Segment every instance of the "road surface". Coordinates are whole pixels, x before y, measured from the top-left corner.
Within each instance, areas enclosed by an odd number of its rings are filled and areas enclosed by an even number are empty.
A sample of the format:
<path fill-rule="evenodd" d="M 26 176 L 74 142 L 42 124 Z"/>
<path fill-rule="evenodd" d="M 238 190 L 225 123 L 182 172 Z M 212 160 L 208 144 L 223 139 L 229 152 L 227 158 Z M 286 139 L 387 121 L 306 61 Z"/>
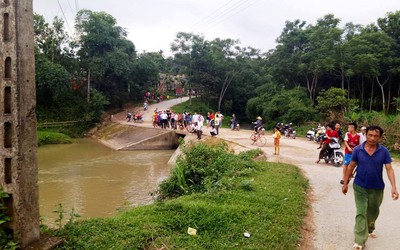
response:
<path fill-rule="evenodd" d="M 312 249 L 323 250 L 336 250 L 351 249 L 354 242 L 353 231 L 355 212 L 355 205 L 353 191 L 351 186 L 347 195 L 341 194 L 341 186 L 339 182 L 342 176 L 342 168 L 337 168 L 323 163 L 315 164 L 319 152 L 317 143 L 307 141 L 303 138 L 292 139 L 286 138 L 281 138 L 281 145 L 280 156 L 274 156 L 273 139 L 270 134 L 265 137 L 267 137 L 267 145 L 261 148 L 267 155 L 268 161 L 294 164 L 302 169 L 305 175 L 310 180 L 312 198 L 311 207 L 312 211 L 311 215 L 312 223 L 306 223 L 313 225 L 311 232 L 307 234 L 309 246 L 311 242 Z M 400 246 L 396 241 L 400 235 L 400 201 L 392 201 L 390 191 L 391 186 L 384 172 L 386 186 L 383 204 L 381 206 L 381 212 L 376 224 L 376 230 L 377 238 L 368 240 L 366 246 L 366 250 L 395 249 L 400 250 Z M 218 137 L 240 144 L 249 148 L 258 148 L 252 145 L 250 139 L 251 131 L 244 130 L 238 131 L 232 131 L 229 129 L 220 129 L 220 134 Z M 151 115 L 155 108 L 159 110 L 165 110 L 178 103 L 188 100 L 187 98 L 164 101 L 156 104 L 150 105 L 148 110 L 144 114 L 144 123 L 140 126 L 151 126 Z M 400 189 L 400 166 L 398 161 L 393 164 L 397 180 L 397 188 Z M 115 117 L 122 123 L 127 124 L 124 119 L 125 113 Z M 204 135 L 209 135 L 208 128 L 203 128 Z"/>

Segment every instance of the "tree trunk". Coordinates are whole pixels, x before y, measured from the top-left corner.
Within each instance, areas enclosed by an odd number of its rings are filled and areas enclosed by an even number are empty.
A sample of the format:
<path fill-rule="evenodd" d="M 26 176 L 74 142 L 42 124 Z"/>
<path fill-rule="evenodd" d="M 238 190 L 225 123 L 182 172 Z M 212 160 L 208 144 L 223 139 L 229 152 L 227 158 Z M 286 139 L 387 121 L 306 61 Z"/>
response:
<path fill-rule="evenodd" d="M 369 112 L 373 111 L 372 110 L 373 97 L 374 87 L 374 78 L 372 78 L 371 92 L 370 103 Z"/>
<path fill-rule="evenodd" d="M 386 78 L 385 82 L 381 83 L 378 76 L 377 75 L 376 79 L 379 86 L 381 90 L 382 96 L 382 110 L 385 111 L 385 99 L 384 86 L 388 81 L 390 76 Z"/>
<path fill-rule="evenodd" d="M 89 104 L 90 100 L 90 84 L 91 78 L 90 80 L 91 76 L 91 73 L 89 68 L 88 72 L 87 87 L 87 101 Z"/>
<path fill-rule="evenodd" d="M 363 110 L 364 106 L 364 76 L 362 76 L 362 80 L 361 91 L 361 111 Z"/>
<path fill-rule="evenodd" d="M 307 84 L 307 89 L 309 93 L 310 100 L 314 100 L 312 98 L 312 87 L 309 80 L 307 75 L 305 73 L 305 76 Z M 400 92 L 400 89 L 399 90 Z"/>
<path fill-rule="evenodd" d="M 347 92 L 348 90 L 347 96 L 348 101 L 350 98 L 350 87 L 351 79 L 352 78 L 348 77 L 347 84 Z"/>
<path fill-rule="evenodd" d="M 341 65 L 341 87 L 343 91 L 345 88 L 345 76 L 344 67 L 345 66 Z"/>
<path fill-rule="evenodd" d="M 226 77 L 224 82 L 219 96 L 218 107 L 218 111 L 222 110 L 220 109 L 222 101 L 227 89 L 228 89 L 229 86 L 233 79 L 233 75 L 229 81 L 229 76 L 228 76 Z"/>
<path fill-rule="evenodd" d="M 312 95 L 313 104 L 315 101 L 315 94 L 318 81 L 318 77 L 316 73 L 313 80 L 313 97 Z"/>
<path fill-rule="evenodd" d="M 389 113 L 390 109 L 391 97 L 391 90 L 392 82 L 392 78 L 390 75 L 389 84 L 388 89 L 389 87 L 388 94 L 388 99 L 386 112 Z"/>

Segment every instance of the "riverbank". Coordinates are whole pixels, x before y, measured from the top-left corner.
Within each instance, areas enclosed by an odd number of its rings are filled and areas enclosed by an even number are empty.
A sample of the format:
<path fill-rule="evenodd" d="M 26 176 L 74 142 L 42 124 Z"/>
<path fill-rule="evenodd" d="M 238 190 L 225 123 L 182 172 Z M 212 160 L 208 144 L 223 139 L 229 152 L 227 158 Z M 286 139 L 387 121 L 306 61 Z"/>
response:
<path fill-rule="evenodd" d="M 237 155 L 232 153 L 219 151 L 219 146 L 210 145 L 208 149 L 196 148 L 185 158 L 193 160 L 200 159 L 199 166 L 206 161 L 208 155 L 215 155 L 207 161 L 219 167 L 210 166 L 208 171 L 204 171 L 201 178 L 208 181 L 203 182 L 207 187 L 206 192 L 194 193 L 169 200 L 157 202 L 151 205 L 137 207 L 113 217 L 100 219 L 92 219 L 69 224 L 56 234 L 66 240 L 61 249 L 235 249 L 296 249 L 301 239 L 301 229 L 307 209 L 306 195 L 308 183 L 298 168 L 290 165 L 270 163 L 263 161 L 255 161 L 251 159 L 251 155 L 246 153 Z M 189 227 L 197 229 L 197 235 L 193 236 L 187 233 Z M 246 237 L 243 233 L 249 233 L 251 237 Z"/>
<path fill-rule="evenodd" d="M 40 131 L 37 131 L 38 142 L 38 146 L 42 146 L 48 144 L 67 144 L 72 143 L 72 138 L 65 134 L 56 132 L 39 130 Z"/>

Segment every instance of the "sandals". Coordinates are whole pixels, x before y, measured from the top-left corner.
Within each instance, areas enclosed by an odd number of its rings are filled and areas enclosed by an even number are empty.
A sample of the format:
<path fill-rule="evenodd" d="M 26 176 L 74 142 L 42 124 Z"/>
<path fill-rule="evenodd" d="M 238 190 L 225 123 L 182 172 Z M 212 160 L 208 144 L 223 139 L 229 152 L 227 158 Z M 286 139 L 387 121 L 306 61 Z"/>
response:
<path fill-rule="evenodd" d="M 373 239 L 377 238 L 377 235 L 376 234 L 372 232 L 373 233 L 369 233 L 368 236 L 371 238 L 375 238 Z"/>
<path fill-rule="evenodd" d="M 355 242 L 352 249 L 355 250 L 362 250 L 363 248 L 364 247 L 356 243 Z"/>

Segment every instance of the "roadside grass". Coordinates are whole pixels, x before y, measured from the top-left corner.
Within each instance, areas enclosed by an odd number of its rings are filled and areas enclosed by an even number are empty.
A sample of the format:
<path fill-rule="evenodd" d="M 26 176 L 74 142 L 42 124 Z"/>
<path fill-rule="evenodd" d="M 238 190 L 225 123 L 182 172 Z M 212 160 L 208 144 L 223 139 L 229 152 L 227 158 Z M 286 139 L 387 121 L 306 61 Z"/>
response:
<path fill-rule="evenodd" d="M 48 144 L 67 144 L 72 143 L 72 139 L 69 136 L 62 133 L 50 131 L 39 130 L 38 132 L 37 130 L 38 142 L 38 146 L 40 146 Z"/>
<path fill-rule="evenodd" d="M 400 152 L 398 151 L 390 151 L 391 156 L 393 159 L 400 160 Z"/>
<path fill-rule="evenodd" d="M 188 112 L 192 114 L 195 112 L 203 114 L 203 116 L 207 114 L 207 112 L 214 112 L 211 107 L 206 104 L 198 98 L 192 98 L 191 102 L 191 104 L 189 100 L 185 102 L 180 103 L 170 108 L 173 110 L 173 111 L 179 113 Z"/>
<path fill-rule="evenodd" d="M 180 196 L 176 198 L 159 199 L 151 205 L 137 207 L 110 218 L 91 219 L 68 224 L 62 229 L 54 233 L 63 238 L 65 243 L 58 249 L 235 249 L 297 249 L 301 238 L 300 232 L 307 209 L 306 193 L 308 188 L 308 182 L 297 167 L 290 165 L 272 163 L 251 160 L 260 152 L 251 151 L 236 155 L 229 152 L 221 153 L 223 146 L 207 147 L 201 145 L 188 150 L 189 154 L 179 160 L 177 166 L 183 166 L 185 177 L 203 174 L 200 183 L 185 178 L 178 180 L 186 183 L 186 190 L 191 190 L 178 194 L 171 190 L 171 197 Z M 213 152 L 225 154 L 218 158 L 210 158 L 208 163 L 213 162 L 222 166 L 209 168 L 200 162 L 196 167 L 188 167 L 196 159 L 187 159 L 204 153 L 203 161 L 209 156 L 213 156 Z M 178 181 L 173 177 L 180 172 L 172 169 L 171 177 L 162 183 Z M 187 233 L 188 227 L 197 228 L 197 235 L 192 236 Z M 243 237 L 244 232 L 250 233 L 250 238 Z M 206 170 L 202 172 L 200 166 Z M 233 158 L 225 162 L 229 158 Z"/>

